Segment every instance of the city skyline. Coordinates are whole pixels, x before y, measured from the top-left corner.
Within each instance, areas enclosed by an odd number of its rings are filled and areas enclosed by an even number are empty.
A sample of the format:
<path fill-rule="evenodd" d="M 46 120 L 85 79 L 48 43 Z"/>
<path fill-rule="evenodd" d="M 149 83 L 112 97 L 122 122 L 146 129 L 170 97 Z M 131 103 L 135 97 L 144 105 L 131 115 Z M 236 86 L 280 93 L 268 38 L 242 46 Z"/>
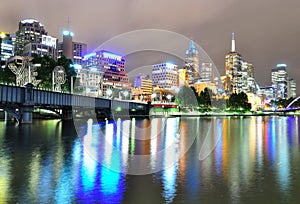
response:
<path fill-rule="evenodd" d="M 270 85 L 271 80 L 269 76 L 271 69 L 279 63 L 286 63 L 289 71 L 297 82 L 300 77 L 300 73 L 296 71 L 300 63 L 297 50 L 299 46 L 298 34 L 300 30 L 296 25 L 300 17 L 297 11 L 300 3 L 295 1 L 252 1 L 242 2 L 234 0 L 205 2 L 201 1 L 185 1 L 159 2 L 151 5 L 151 1 L 129 1 L 117 2 L 91 1 L 84 5 L 79 1 L 60 1 L 42 2 L 34 0 L 28 2 L 4 1 L 1 7 L 1 30 L 11 33 L 16 31 L 16 25 L 22 19 L 30 17 L 40 20 L 54 36 L 61 38 L 61 31 L 67 28 L 67 18 L 70 17 L 70 29 L 75 33 L 74 40 L 87 43 L 92 50 L 103 42 L 119 34 L 138 29 L 153 28 L 174 31 L 193 39 L 196 43 L 202 46 L 212 58 L 221 74 L 223 74 L 224 60 L 224 55 L 230 48 L 230 32 L 238 32 L 237 39 L 238 43 L 237 50 L 255 64 L 256 70 L 260 70 L 259 74 L 255 73 L 258 83 L 262 86 Z M 168 16 L 164 14 L 165 10 L 181 14 Z M 109 15 L 112 8 L 114 15 Z M 101 9 L 104 4 L 106 9 Z"/>

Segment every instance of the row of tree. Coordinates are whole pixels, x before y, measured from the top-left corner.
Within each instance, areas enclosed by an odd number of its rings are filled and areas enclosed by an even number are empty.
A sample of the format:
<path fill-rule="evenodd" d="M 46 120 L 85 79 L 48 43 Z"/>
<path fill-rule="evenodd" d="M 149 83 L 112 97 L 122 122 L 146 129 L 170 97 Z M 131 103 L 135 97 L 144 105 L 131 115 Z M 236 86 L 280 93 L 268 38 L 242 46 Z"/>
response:
<path fill-rule="evenodd" d="M 66 72 L 66 83 L 62 86 L 62 90 L 65 92 L 70 92 L 71 76 L 76 76 L 76 73 L 71 65 L 72 65 L 72 60 L 68 59 L 64 56 L 63 56 L 56 61 L 48 56 L 46 55 L 42 56 L 36 55 L 38 54 L 33 54 L 32 56 L 33 58 L 32 63 L 34 64 L 38 64 L 42 65 L 37 67 L 38 76 L 36 78 L 41 80 L 41 82 L 36 86 L 39 88 L 51 89 L 52 87 L 52 72 L 55 66 L 63 66 Z M 9 84 L 15 84 L 15 76 L 7 66 L 5 68 L 1 69 L 0 73 L 0 80 L 2 83 Z"/>
<path fill-rule="evenodd" d="M 246 112 L 251 110 L 251 105 L 248 101 L 247 95 L 243 92 L 238 94 L 234 93 L 227 99 L 220 99 L 208 88 L 206 88 L 198 94 L 194 87 L 183 86 L 180 90 L 177 96 L 176 101 L 179 105 L 182 110 L 187 109 L 191 109 L 195 110 L 196 109 L 202 112 L 206 112 L 214 110 L 240 112 Z"/>

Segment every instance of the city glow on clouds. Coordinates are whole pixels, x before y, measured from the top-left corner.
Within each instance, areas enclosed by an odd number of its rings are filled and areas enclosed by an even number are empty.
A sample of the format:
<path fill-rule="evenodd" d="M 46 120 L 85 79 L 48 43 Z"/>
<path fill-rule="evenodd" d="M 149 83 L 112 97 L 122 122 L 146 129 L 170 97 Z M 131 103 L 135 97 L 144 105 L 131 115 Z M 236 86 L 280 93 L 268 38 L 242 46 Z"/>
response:
<path fill-rule="evenodd" d="M 138 29 L 151 28 L 156 28 L 174 31 L 189 37 L 202 46 L 213 59 L 222 75 L 224 64 L 224 56 L 229 50 L 231 34 L 234 30 L 237 35 L 236 48 L 245 58 L 254 63 L 257 69 L 256 74 L 258 83 L 264 86 L 270 84 L 270 79 L 269 75 L 270 69 L 280 62 L 288 63 L 289 71 L 295 79 L 300 79 L 300 73 L 296 71 L 300 63 L 297 49 L 299 45 L 298 35 L 300 28 L 297 24 L 299 20 L 299 13 L 300 1 L 289 0 L 285 1 L 275 0 L 258 1 L 218 0 L 207 1 L 203 0 L 195 0 L 183 1 L 179 0 L 169 1 L 158 1 L 154 3 L 148 0 L 125 0 L 121 2 L 98 0 L 91 0 L 83 6 L 82 1 L 77 0 L 53 1 L 44 1 L 32 0 L 26 1 L 4 0 L 0 9 L 0 20 L 2 32 L 12 33 L 16 31 L 20 20 L 33 18 L 38 20 L 46 27 L 50 35 L 61 38 L 61 31 L 68 28 L 67 18 L 71 19 L 68 27 L 75 33 L 77 41 L 86 42 L 91 51 L 103 42 L 118 34 Z M 100 12 L 99 8 L 106 8 Z M 65 12 L 54 12 L 52 11 L 67 11 Z M 272 3 L 272 10 L 269 9 Z M 166 15 L 167 11 L 171 15 Z"/>

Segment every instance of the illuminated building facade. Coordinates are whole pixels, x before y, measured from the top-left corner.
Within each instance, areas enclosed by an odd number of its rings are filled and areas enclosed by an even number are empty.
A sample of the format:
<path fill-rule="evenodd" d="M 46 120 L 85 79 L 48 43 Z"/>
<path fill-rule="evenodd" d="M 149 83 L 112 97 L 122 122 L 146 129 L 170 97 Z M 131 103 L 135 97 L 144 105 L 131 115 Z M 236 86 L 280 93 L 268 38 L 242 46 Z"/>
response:
<path fill-rule="evenodd" d="M 235 41 L 235 37 L 234 33 L 232 33 L 231 50 L 225 57 L 225 71 L 226 75 L 229 80 L 225 82 L 230 84 L 224 84 L 224 87 L 226 87 L 225 91 L 228 93 L 238 93 L 242 91 L 240 88 L 241 88 L 241 83 L 239 83 L 239 77 L 241 77 L 241 73 L 240 73 L 242 65 L 242 56 L 238 53 L 236 52 Z"/>
<path fill-rule="evenodd" d="M 122 56 L 106 51 L 103 50 L 95 52 L 85 55 L 83 61 L 83 67 L 86 69 L 92 69 L 101 74 L 101 78 L 100 83 L 102 95 L 106 93 L 109 88 L 109 90 L 120 89 L 128 89 L 130 85 L 128 80 L 128 76 L 126 72 L 125 71 L 125 60 Z"/>
<path fill-rule="evenodd" d="M 157 87 L 165 89 L 173 89 L 177 87 L 178 87 L 178 66 L 170 63 L 165 63 L 161 64 L 157 64 L 152 66 L 152 85 L 153 87 Z"/>
<path fill-rule="evenodd" d="M 60 42 L 58 45 L 58 58 L 59 58 L 63 55 L 67 58 L 72 60 L 72 61 L 75 66 L 82 65 L 83 65 L 83 58 L 87 53 L 87 44 L 78 42 L 73 42 L 73 36 L 74 36 L 73 32 L 69 31 L 63 31 L 63 42 Z"/>
<path fill-rule="evenodd" d="M 189 84 L 189 75 L 187 73 L 187 69 L 185 68 L 181 68 L 183 69 L 178 69 L 178 85 L 179 87 L 184 86 L 188 86 Z"/>
<path fill-rule="evenodd" d="M 194 43 L 191 39 L 189 46 L 189 48 L 186 52 L 185 66 L 187 74 L 188 74 L 189 82 L 191 84 L 197 79 L 200 77 L 199 71 L 199 53 L 198 51 L 195 47 Z"/>
<path fill-rule="evenodd" d="M 9 34 L 2 32 L 0 32 L 0 53 L 1 67 L 4 68 L 6 64 L 6 62 L 10 57 L 14 56 L 13 40 L 13 36 Z"/>
<path fill-rule="evenodd" d="M 26 56 L 32 56 L 33 53 L 40 55 L 40 56 L 47 55 L 55 60 L 57 59 L 57 39 L 48 35 L 44 27 L 41 23 L 36 20 L 32 19 L 26 19 L 19 22 L 19 28 L 16 34 L 15 51 L 15 55 Z"/>
<path fill-rule="evenodd" d="M 134 88 L 137 88 L 141 90 L 142 91 L 140 95 L 141 99 L 144 100 L 146 99 L 148 102 L 151 98 L 152 90 L 152 81 L 149 75 L 143 74 L 139 74 L 138 76 L 134 77 Z M 137 92 L 138 94 L 138 91 Z"/>
<path fill-rule="evenodd" d="M 284 99 L 288 98 L 287 89 L 287 81 L 288 77 L 286 69 L 286 64 L 277 64 L 276 68 L 273 68 L 271 72 L 271 77 L 272 87 L 276 89 L 276 98 L 280 98 Z"/>
<path fill-rule="evenodd" d="M 296 98 L 297 94 L 296 96 L 296 83 L 294 79 L 290 78 L 288 78 L 287 83 L 287 92 L 288 98 Z"/>
<path fill-rule="evenodd" d="M 213 74 L 212 65 L 213 67 L 212 63 L 201 63 L 200 72 L 200 78 L 204 81 L 208 82 L 212 82 L 213 80 Z"/>

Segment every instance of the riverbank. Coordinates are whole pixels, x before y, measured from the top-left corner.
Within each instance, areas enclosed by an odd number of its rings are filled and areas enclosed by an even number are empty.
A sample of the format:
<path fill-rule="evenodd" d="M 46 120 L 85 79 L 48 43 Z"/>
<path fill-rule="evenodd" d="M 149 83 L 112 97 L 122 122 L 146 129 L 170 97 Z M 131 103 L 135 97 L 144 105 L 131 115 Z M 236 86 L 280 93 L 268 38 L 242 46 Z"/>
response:
<path fill-rule="evenodd" d="M 153 112 L 149 114 L 152 117 L 207 117 L 226 116 L 281 116 L 296 115 L 300 115 L 300 112 L 250 112 L 242 113 L 232 112 L 234 113 L 226 112 L 207 112 L 203 113 L 197 112 L 187 112 L 189 113 L 181 112 Z"/>

